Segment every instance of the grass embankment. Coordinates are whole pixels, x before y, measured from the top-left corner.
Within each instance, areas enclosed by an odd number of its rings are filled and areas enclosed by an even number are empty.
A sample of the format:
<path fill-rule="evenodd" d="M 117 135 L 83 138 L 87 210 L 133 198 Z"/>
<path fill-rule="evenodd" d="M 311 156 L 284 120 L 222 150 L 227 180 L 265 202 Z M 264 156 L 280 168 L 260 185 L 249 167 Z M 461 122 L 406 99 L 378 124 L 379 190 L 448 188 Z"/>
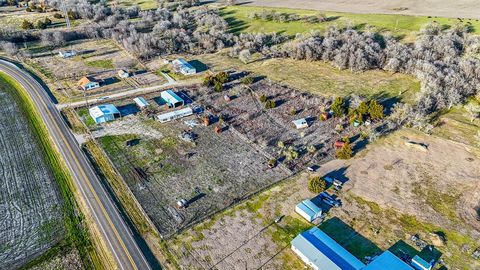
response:
<path fill-rule="evenodd" d="M 41 119 L 41 118 L 32 101 L 21 85 L 5 74 L 0 73 L 0 81 L 4 81 L 11 86 L 12 96 L 19 105 L 20 108 L 39 143 L 46 162 L 51 169 L 60 191 L 63 200 L 62 209 L 67 236 L 58 246 L 31 262 L 26 266 L 30 266 L 45 260 L 49 259 L 61 251 L 70 246 L 77 248 L 85 266 L 88 269 L 104 269 L 102 260 L 95 251 L 94 247 L 89 237 L 89 233 L 85 225 L 84 217 L 78 210 L 78 206 L 74 198 L 74 188 L 71 176 L 62 161 L 57 150 L 54 147 L 47 130 Z"/>
<path fill-rule="evenodd" d="M 419 31 L 424 24 L 435 21 L 446 27 L 449 27 L 460 22 L 458 19 L 426 16 L 421 16 L 374 14 L 361 14 L 321 11 L 303 9 L 277 8 L 246 6 L 232 6 L 221 9 L 222 15 L 230 25 L 232 32 L 271 32 L 284 33 L 290 35 L 294 35 L 297 33 L 305 33 L 314 30 L 318 30 L 323 31 L 330 26 L 335 25 L 341 27 L 350 25 L 356 29 L 363 30 L 369 27 L 373 27 L 376 31 L 383 32 L 390 32 L 394 35 L 407 41 L 411 41 L 414 37 L 413 33 Z M 249 18 L 249 14 L 254 13 L 260 13 L 265 10 L 273 10 L 278 13 L 297 14 L 301 17 L 315 15 L 321 13 L 327 15 L 328 21 L 319 23 L 308 23 L 300 21 L 288 22 L 284 22 L 267 21 L 259 19 L 253 19 Z M 480 32 L 480 21 L 473 19 L 464 19 L 463 23 L 469 25 L 474 33 Z"/>

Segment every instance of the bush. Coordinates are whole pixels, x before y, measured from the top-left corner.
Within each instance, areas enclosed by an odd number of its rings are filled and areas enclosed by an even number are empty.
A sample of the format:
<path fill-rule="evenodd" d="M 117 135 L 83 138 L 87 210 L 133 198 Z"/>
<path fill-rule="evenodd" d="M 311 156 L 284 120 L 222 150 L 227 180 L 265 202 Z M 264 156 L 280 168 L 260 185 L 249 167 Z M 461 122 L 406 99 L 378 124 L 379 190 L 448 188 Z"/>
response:
<path fill-rule="evenodd" d="M 214 90 L 217 92 L 221 92 L 223 89 L 223 85 L 222 83 L 217 81 L 218 82 L 215 82 L 214 86 Z"/>
<path fill-rule="evenodd" d="M 62 19 L 63 17 L 63 15 L 59 13 L 56 13 L 52 16 L 56 19 Z"/>
<path fill-rule="evenodd" d="M 353 156 L 353 152 L 352 147 L 349 142 L 345 142 L 341 149 L 337 150 L 336 155 L 337 158 L 340 159 L 349 159 Z"/>
<path fill-rule="evenodd" d="M 267 95 L 262 94 L 259 99 L 262 103 L 264 103 L 269 99 L 265 96 Z"/>
<path fill-rule="evenodd" d="M 323 192 L 326 188 L 326 182 L 318 176 L 311 176 L 308 182 L 308 190 L 313 193 L 316 194 Z"/>
<path fill-rule="evenodd" d="M 378 119 L 382 119 L 384 116 L 384 107 L 375 100 L 371 100 L 369 103 L 368 109 L 368 113 L 369 113 L 371 119 L 375 120 Z"/>
<path fill-rule="evenodd" d="M 47 24 L 43 21 L 37 21 L 36 26 L 36 28 L 41 29 L 45 29 L 47 28 Z"/>
<path fill-rule="evenodd" d="M 26 10 L 26 12 L 32 12 L 32 9 L 29 7 L 27 7 Z"/>
<path fill-rule="evenodd" d="M 276 107 L 276 102 L 272 100 L 267 100 L 265 103 L 265 109 L 272 109 Z"/>
<path fill-rule="evenodd" d="M 34 27 L 33 23 L 29 22 L 31 21 L 25 20 L 24 20 L 21 25 L 21 28 L 25 30 L 29 29 L 33 29 Z"/>
<path fill-rule="evenodd" d="M 334 116 L 339 117 L 343 116 L 345 113 L 345 103 L 343 98 L 339 97 L 337 97 L 331 107 L 331 109 L 333 112 Z"/>
<path fill-rule="evenodd" d="M 47 16 L 44 21 L 45 24 L 47 25 L 51 25 L 52 23 L 51 18 L 50 20 Z"/>
<path fill-rule="evenodd" d="M 241 79 L 241 83 L 247 85 L 251 85 L 253 83 L 254 79 L 254 78 L 250 76 L 246 76 Z"/>

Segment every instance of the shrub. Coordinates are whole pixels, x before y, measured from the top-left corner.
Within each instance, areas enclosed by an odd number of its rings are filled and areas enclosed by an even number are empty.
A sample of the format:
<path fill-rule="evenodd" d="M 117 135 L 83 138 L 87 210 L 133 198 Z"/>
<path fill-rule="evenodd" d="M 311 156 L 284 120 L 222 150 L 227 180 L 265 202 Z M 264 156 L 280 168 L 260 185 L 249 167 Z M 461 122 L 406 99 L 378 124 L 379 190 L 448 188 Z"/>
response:
<path fill-rule="evenodd" d="M 217 81 L 218 82 L 215 82 L 214 86 L 214 90 L 217 92 L 221 92 L 223 89 L 223 85 L 222 83 Z"/>
<path fill-rule="evenodd" d="M 25 20 L 22 23 L 21 27 L 23 27 L 21 28 L 25 30 L 29 29 L 33 29 L 34 27 L 33 23 L 29 22 L 31 21 Z"/>
<path fill-rule="evenodd" d="M 265 96 L 267 95 L 262 94 L 259 99 L 262 103 L 264 103 L 269 99 Z"/>
<path fill-rule="evenodd" d="M 41 29 L 45 29 L 47 28 L 47 24 L 43 21 L 37 21 L 36 26 L 36 28 Z"/>
<path fill-rule="evenodd" d="M 32 12 L 32 9 L 29 7 L 27 7 L 26 10 L 26 12 Z"/>
<path fill-rule="evenodd" d="M 289 160 L 293 160 L 298 158 L 299 156 L 299 152 L 292 147 L 289 147 L 288 150 L 285 151 L 285 155 L 288 161 Z"/>
<path fill-rule="evenodd" d="M 56 13 L 52 16 L 56 19 L 62 19 L 63 17 L 63 15 L 59 13 Z"/>
<path fill-rule="evenodd" d="M 52 23 L 51 18 L 50 20 L 47 16 L 44 21 L 45 24 L 47 25 L 51 25 Z"/>
<path fill-rule="evenodd" d="M 241 79 L 241 83 L 242 83 L 246 85 L 250 85 L 252 84 L 254 80 L 253 77 L 250 76 L 246 76 Z"/>
<path fill-rule="evenodd" d="M 340 159 L 349 159 L 353 156 L 353 152 L 352 147 L 348 141 L 342 146 L 342 148 L 337 150 L 336 155 L 337 158 Z"/>
<path fill-rule="evenodd" d="M 331 109 L 333 112 L 334 116 L 339 117 L 343 116 L 345 113 L 345 103 L 343 98 L 339 97 L 337 97 L 331 107 Z"/>
<path fill-rule="evenodd" d="M 268 109 L 272 109 L 276 107 L 276 102 L 272 100 L 267 100 L 265 103 L 265 108 Z"/>
<path fill-rule="evenodd" d="M 323 192 L 326 188 L 326 182 L 318 176 L 311 176 L 308 182 L 308 190 L 313 193 L 316 194 Z"/>
<path fill-rule="evenodd" d="M 384 116 L 384 107 L 375 100 L 371 100 L 369 103 L 368 110 L 368 114 L 369 114 L 371 119 L 375 120 L 378 119 L 382 119 Z"/>

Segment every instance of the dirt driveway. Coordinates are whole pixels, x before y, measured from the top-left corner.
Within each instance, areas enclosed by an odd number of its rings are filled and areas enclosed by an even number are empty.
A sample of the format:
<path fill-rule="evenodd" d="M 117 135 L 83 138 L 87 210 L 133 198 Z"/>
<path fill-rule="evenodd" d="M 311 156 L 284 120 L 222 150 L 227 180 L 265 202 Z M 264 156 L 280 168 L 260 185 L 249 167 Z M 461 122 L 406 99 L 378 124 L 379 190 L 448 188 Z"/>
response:
<path fill-rule="evenodd" d="M 458 0 L 454 1 L 436 0 L 425 0 L 421 1 L 415 0 L 359 0 L 355 1 L 345 0 L 323 0 L 321 1 L 315 0 L 244 0 L 248 5 L 257 6 L 280 7 L 324 10 L 325 11 L 347 12 L 367 14 L 393 14 L 414 15 L 437 16 L 455 18 L 480 18 L 480 2 L 477 0 Z"/>

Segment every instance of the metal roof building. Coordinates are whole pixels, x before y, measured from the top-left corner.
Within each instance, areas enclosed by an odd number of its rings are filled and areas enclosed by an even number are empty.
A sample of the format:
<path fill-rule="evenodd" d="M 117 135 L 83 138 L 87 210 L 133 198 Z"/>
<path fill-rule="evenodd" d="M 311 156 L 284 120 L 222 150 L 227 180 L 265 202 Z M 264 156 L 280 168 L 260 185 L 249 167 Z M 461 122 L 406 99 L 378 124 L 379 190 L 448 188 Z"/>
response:
<path fill-rule="evenodd" d="M 114 117 L 118 117 L 121 115 L 118 109 L 112 104 L 102 104 L 104 105 L 100 105 L 90 108 L 89 111 L 90 116 L 92 117 L 97 124 L 103 123 L 108 121 L 112 121 L 116 118 Z"/>
<path fill-rule="evenodd" d="M 161 97 L 169 106 L 170 107 L 174 108 L 185 105 L 184 104 L 184 100 L 181 98 L 171 90 L 161 91 Z"/>
<path fill-rule="evenodd" d="M 133 99 L 133 100 L 140 109 L 141 107 L 141 109 L 146 107 L 150 104 L 142 97 L 137 97 Z"/>
<path fill-rule="evenodd" d="M 316 270 L 359 270 L 366 266 L 359 260 L 322 231 L 319 228 L 315 227 L 300 234 L 291 241 L 292 250 L 309 266 Z"/>
<path fill-rule="evenodd" d="M 322 215 L 322 209 L 316 205 L 311 201 L 312 200 L 307 199 L 296 205 L 295 209 L 295 213 L 296 212 L 308 221 L 311 222 Z"/>
<path fill-rule="evenodd" d="M 182 109 L 165 113 L 163 114 L 157 115 L 157 120 L 163 123 L 171 121 L 184 117 L 194 114 L 192 108 L 188 107 L 183 109 Z"/>
<path fill-rule="evenodd" d="M 361 270 L 383 270 L 387 269 L 404 270 L 414 270 L 413 268 L 399 258 L 389 251 L 387 250 L 377 257 L 369 264 L 364 268 Z"/>
<path fill-rule="evenodd" d="M 296 128 L 298 129 L 307 128 L 309 126 L 308 123 L 305 118 L 303 118 L 296 120 L 292 121 Z"/>
<path fill-rule="evenodd" d="M 178 58 L 172 62 L 173 66 L 180 72 L 185 75 L 189 75 L 194 74 L 196 73 L 196 69 L 189 63 L 185 60 L 181 58 Z"/>

